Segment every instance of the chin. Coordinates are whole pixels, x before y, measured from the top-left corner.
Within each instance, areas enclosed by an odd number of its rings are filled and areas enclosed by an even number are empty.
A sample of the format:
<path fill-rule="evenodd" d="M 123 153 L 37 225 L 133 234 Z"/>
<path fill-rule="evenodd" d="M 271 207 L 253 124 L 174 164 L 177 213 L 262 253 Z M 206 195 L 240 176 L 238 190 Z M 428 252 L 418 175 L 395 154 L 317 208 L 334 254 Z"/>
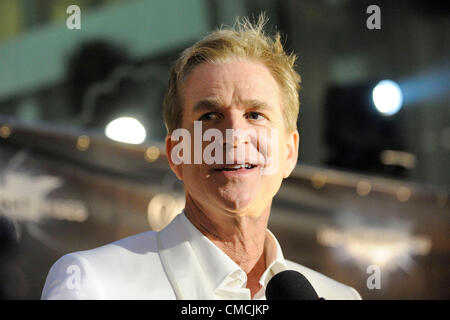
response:
<path fill-rule="evenodd" d="M 234 213 L 235 214 L 243 213 L 254 203 L 255 195 L 249 194 L 247 189 L 247 191 L 225 191 L 219 192 L 219 198 L 218 200 L 226 210 Z"/>

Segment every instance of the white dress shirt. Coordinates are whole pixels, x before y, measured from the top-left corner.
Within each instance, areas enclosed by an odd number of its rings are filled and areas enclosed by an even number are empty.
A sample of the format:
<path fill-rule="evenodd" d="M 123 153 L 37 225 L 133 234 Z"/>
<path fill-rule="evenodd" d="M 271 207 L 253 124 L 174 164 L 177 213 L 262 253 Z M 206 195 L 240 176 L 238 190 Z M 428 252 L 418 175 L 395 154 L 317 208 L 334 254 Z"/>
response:
<path fill-rule="evenodd" d="M 234 299 L 247 300 L 251 299 L 251 290 L 246 288 L 247 280 L 247 274 L 229 257 L 206 237 L 187 219 L 183 212 L 181 216 L 182 222 L 185 225 L 188 237 L 195 254 L 202 263 L 202 267 L 205 273 L 205 276 L 212 285 L 215 299 Z M 271 232 L 267 230 L 264 246 L 264 251 L 266 263 L 266 269 L 259 281 L 262 287 L 253 298 L 258 300 L 265 299 L 265 288 L 268 282 L 275 274 L 288 269 L 277 240 Z"/>
<path fill-rule="evenodd" d="M 149 231 L 111 243 L 95 249 L 68 254 L 59 259 L 50 269 L 42 294 L 42 299 L 229 299 L 250 300 L 251 296 L 250 290 L 246 288 L 247 277 L 245 272 L 230 258 L 199 231 L 182 212 L 165 228 L 159 232 Z M 262 287 L 252 299 L 265 300 L 265 289 L 268 282 L 275 274 L 287 269 L 299 271 L 309 280 L 319 296 L 328 299 L 362 299 L 356 290 L 333 280 L 308 268 L 284 259 L 278 242 L 273 234 L 267 229 L 264 247 L 267 268 L 259 280 Z"/>

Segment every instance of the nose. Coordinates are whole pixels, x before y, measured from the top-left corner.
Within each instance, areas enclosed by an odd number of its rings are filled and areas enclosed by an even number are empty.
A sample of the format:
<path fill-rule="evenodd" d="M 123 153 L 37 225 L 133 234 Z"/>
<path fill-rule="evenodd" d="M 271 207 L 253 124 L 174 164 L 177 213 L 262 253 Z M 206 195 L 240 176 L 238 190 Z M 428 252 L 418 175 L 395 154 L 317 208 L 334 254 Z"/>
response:
<path fill-rule="evenodd" d="M 222 126 L 221 130 L 224 137 L 224 145 L 228 148 L 238 148 L 239 146 L 248 144 L 250 142 L 250 138 L 246 130 L 248 129 L 247 124 L 244 118 L 241 113 L 237 112 L 230 112 L 224 119 L 221 125 Z"/>
<path fill-rule="evenodd" d="M 235 149 L 248 144 L 249 142 L 249 138 L 248 136 L 243 130 L 239 129 L 235 130 L 229 129 L 226 134 L 224 143 L 226 148 L 235 148 Z"/>

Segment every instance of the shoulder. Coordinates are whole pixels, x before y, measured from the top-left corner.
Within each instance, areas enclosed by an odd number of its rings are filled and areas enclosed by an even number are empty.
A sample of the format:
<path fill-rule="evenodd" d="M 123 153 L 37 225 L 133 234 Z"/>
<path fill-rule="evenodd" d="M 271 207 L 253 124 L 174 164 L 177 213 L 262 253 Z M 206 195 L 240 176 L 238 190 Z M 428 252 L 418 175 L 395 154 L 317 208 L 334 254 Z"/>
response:
<path fill-rule="evenodd" d="M 297 271 L 304 275 L 308 280 L 314 288 L 319 296 L 324 298 L 328 300 L 361 300 L 361 297 L 357 291 L 353 288 L 330 278 L 320 273 L 309 268 L 294 262 L 287 260 L 286 259 L 286 263 L 289 269 Z"/>
<path fill-rule="evenodd" d="M 115 266 L 124 266 L 124 262 L 133 261 L 157 254 L 157 249 L 156 232 L 152 231 L 148 231 L 125 238 L 116 241 L 93 249 L 75 252 L 62 257 L 62 261 L 69 259 L 77 259 L 96 267 L 100 267 L 104 266 L 112 269 Z M 108 264 L 114 261 L 114 266 Z"/>
<path fill-rule="evenodd" d="M 142 255 L 156 253 L 157 251 L 157 244 L 156 237 L 157 233 L 153 231 L 148 231 L 142 233 L 130 236 L 105 245 L 90 250 L 82 251 L 77 252 L 77 254 L 86 258 L 91 259 L 102 258 L 106 258 L 112 255 L 129 255 L 127 256 Z"/>
<path fill-rule="evenodd" d="M 44 287 L 42 292 L 41 299 L 95 299 L 99 297 L 99 292 L 92 279 L 88 280 L 91 276 L 87 277 L 88 274 L 92 275 L 89 264 L 82 256 L 77 253 L 71 253 L 65 255 L 56 261 L 52 266 L 47 276 Z"/>
<path fill-rule="evenodd" d="M 137 299 L 148 293 L 148 286 L 158 284 L 164 287 L 164 277 L 154 276 L 164 274 L 157 248 L 156 232 L 150 231 L 128 237 L 94 249 L 75 252 L 65 255 L 56 261 L 49 271 L 42 294 L 42 299 L 98 299 L 111 298 L 115 299 L 130 298 Z"/>

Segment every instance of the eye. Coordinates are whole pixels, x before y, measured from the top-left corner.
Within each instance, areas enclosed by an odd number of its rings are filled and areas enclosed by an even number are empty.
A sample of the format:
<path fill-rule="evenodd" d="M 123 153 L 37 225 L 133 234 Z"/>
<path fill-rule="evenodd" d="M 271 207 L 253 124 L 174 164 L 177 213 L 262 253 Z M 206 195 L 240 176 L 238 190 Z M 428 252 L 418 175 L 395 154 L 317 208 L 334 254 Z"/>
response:
<path fill-rule="evenodd" d="M 220 115 L 216 112 L 210 112 L 203 114 L 198 120 L 202 121 L 215 120 L 219 119 Z"/>
<path fill-rule="evenodd" d="M 263 115 L 263 114 L 256 112 L 248 112 L 250 113 L 246 114 L 246 118 L 252 120 L 261 120 L 266 119 L 268 118 Z"/>

